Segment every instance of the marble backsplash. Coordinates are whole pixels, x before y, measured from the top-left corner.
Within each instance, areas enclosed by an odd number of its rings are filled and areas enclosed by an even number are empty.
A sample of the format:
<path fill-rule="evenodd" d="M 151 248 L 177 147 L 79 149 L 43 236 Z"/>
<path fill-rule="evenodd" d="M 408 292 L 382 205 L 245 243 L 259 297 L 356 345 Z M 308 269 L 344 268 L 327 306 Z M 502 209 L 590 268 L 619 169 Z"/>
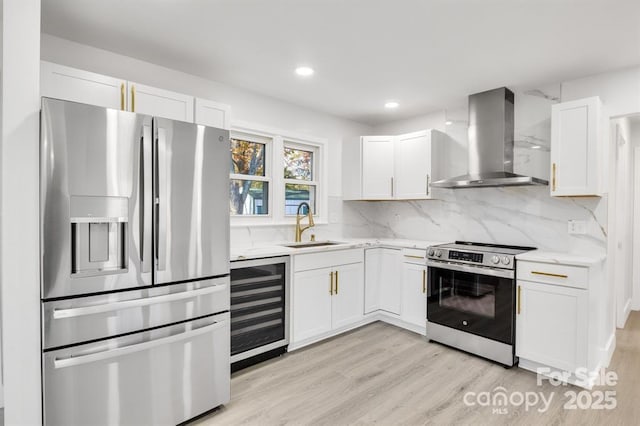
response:
<path fill-rule="evenodd" d="M 343 236 L 349 238 L 372 237 L 444 241 L 463 240 L 493 243 L 532 246 L 545 250 L 575 253 L 606 253 L 607 196 L 600 198 L 551 198 L 547 186 L 535 187 L 489 188 L 453 190 L 438 190 L 437 199 L 418 201 L 385 201 L 381 202 L 345 201 L 343 209 Z M 587 233 L 583 235 L 569 235 L 568 230 L 568 220 L 582 220 L 587 222 Z"/>

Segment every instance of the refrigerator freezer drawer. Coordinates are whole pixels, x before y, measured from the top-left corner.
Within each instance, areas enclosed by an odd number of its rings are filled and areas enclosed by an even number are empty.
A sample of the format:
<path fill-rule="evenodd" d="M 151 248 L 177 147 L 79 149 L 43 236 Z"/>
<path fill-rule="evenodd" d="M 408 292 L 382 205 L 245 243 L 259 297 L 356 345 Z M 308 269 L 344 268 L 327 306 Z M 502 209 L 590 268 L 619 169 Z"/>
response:
<path fill-rule="evenodd" d="M 56 301 L 43 303 L 43 346 L 45 350 L 142 330 L 213 314 L 229 310 L 230 300 L 229 276 L 218 278 L 171 285 Z"/>
<path fill-rule="evenodd" d="M 229 335 L 229 314 L 225 313 L 196 320 L 70 348 L 43 353 L 44 388 L 44 425 L 175 425 L 228 402 L 230 397 Z"/>

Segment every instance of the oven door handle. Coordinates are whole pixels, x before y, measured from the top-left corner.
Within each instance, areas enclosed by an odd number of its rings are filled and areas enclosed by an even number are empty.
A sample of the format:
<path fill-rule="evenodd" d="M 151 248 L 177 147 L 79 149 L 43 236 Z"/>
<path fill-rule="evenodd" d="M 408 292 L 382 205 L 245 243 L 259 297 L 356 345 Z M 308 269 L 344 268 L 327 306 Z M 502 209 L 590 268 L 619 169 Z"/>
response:
<path fill-rule="evenodd" d="M 468 265 L 454 264 L 446 262 L 443 262 L 427 260 L 426 265 L 431 268 L 436 268 L 448 270 L 472 273 L 482 275 L 492 276 L 510 279 L 515 279 L 515 274 L 513 270 L 509 270 L 495 269 Z"/>

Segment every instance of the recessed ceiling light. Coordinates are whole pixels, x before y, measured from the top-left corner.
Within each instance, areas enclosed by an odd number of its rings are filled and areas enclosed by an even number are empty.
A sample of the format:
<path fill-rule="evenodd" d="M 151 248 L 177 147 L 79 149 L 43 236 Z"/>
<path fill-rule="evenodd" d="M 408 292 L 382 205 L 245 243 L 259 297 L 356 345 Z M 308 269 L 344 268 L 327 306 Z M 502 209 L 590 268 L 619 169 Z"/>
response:
<path fill-rule="evenodd" d="M 390 101 L 385 103 L 384 107 L 388 109 L 394 109 L 399 107 L 399 103 L 394 101 Z"/>
<path fill-rule="evenodd" d="M 453 124 L 453 122 L 449 120 L 448 119 L 445 123 L 445 125 L 446 125 L 448 126 Z"/>
<path fill-rule="evenodd" d="M 539 149 L 542 147 L 539 145 L 535 145 L 530 148 L 532 149 Z"/>
<path fill-rule="evenodd" d="M 297 75 L 306 77 L 314 74 L 314 70 L 312 68 L 304 66 L 302 66 L 297 68 L 296 67 L 295 71 Z"/>

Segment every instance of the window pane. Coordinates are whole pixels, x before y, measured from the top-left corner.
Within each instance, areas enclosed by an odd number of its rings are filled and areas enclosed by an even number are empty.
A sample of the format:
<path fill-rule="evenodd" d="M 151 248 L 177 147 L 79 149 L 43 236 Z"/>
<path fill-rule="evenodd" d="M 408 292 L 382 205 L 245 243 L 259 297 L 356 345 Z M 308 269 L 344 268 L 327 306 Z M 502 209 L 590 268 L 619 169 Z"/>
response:
<path fill-rule="evenodd" d="M 268 214 L 268 182 L 244 180 L 230 180 L 230 211 L 232 215 L 264 215 Z"/>
<path fill-rule="evenodd" d="M 296 215 L 298 207 L 301 202 L 307 202 L 311 207 L 313 214 L 316 214 L 316 187 L 312 185 L 285 184 L 285 215 Z M 301 212 L 306 214 L 306 209 L 303 208 Z"/>
<path fill-rule="evenodd" d="M 266 146 L 265 144 L 238 139 L 231 138 L 231 173 L 238 174 L 250 175 L 265 176 L 265 156 Z"/>
<path fill-rule="evenodd" d="M 286 179 L 313 180 L 313 153 L 314 152 L 284 147 L 284 154 L 285 165 L 284 170 L 284 176 Z"/>

